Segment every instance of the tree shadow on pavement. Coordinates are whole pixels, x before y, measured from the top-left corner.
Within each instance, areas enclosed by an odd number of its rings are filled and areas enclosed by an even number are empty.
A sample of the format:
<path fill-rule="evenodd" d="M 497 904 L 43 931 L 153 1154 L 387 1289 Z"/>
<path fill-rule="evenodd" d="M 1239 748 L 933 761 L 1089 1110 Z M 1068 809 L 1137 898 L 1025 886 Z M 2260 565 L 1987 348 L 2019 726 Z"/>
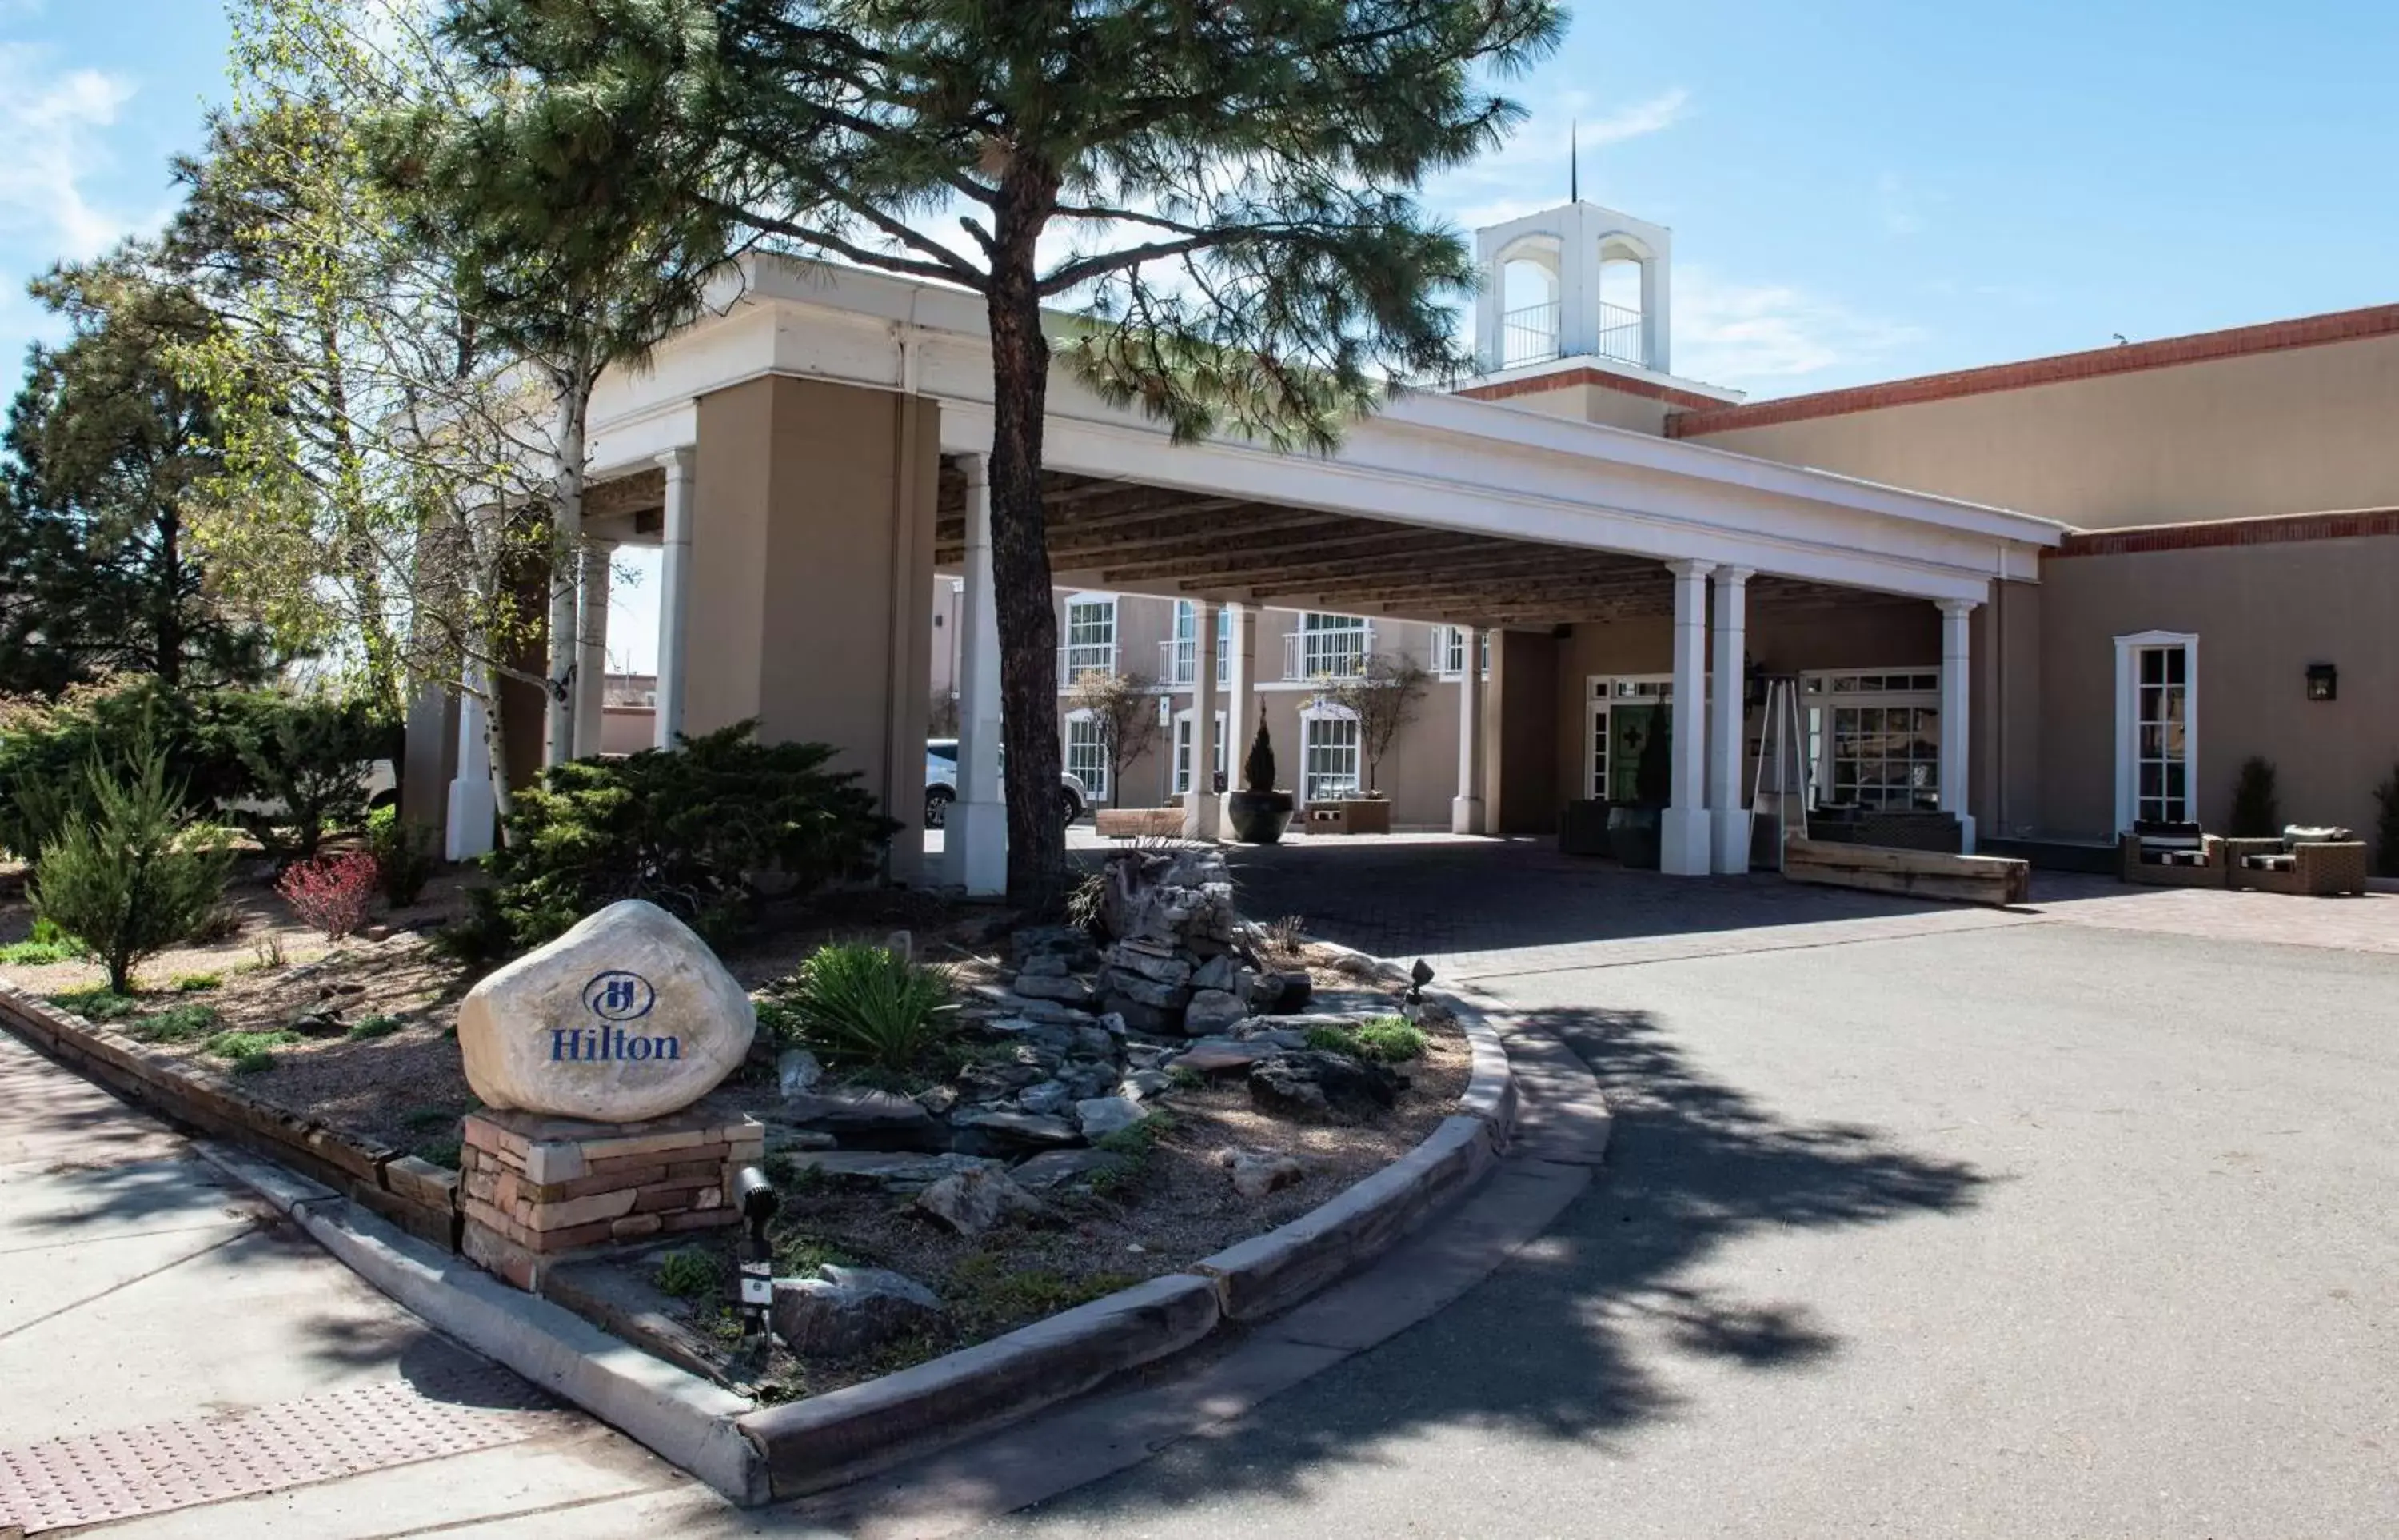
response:
<path fill-rule="evenodd" d="M 1988 1179 L 1969 1165 L 1911 1154 L 1871 1128 L 1786 1120 L 1694 1068 L 1658 1020 L 1643 1012 L 1576 1009 L 1530 1012 L 1517 1020 L 1566 1043 L 1599 1076 L 1617 1118 L 1608 1156 L 1593 1185 L 1506 1266 L 1445 1310 L 1276 1398 L 1224 1429 L 1170 1446 L 1151 1461 L 994 1526 L 996 1530 L 1118 1532 L 1189 1506 L 1298 1493 L 1314 1479 L 1341 1465 L 1381 1464 L 1390 1441 L 1448 1430 L 1471 1430 L 1477 1443 L 1520 1438 L 1605 1446 L 1612 1436 L 1680 1411 L 1680 1359 L 1706 1360 L 1756 1373 L 1798 1373 L 1840 1353 L 1843 1344 L 1802 1299 L 1745 1298 L 1704 1280 L 1704 1263 L 1755 1233 L 1865 1225 L 1969 1209 Z"/>

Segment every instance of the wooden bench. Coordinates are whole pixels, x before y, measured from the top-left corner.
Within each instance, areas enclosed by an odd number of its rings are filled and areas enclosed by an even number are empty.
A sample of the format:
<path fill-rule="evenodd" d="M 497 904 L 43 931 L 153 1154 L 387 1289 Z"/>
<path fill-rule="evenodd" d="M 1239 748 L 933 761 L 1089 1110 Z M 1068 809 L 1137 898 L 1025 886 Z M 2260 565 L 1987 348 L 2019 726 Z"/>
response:
<path fill-rule="evenodd" d="M 1093 816 L 1095 831 L 1103 838 L 1124 840 L 1143 838 L 1181 838 L 1185 831 L 1185 809 L 1178 806 L 1153 808 L 1106 808 L 1095 810 Z"/>
<path fill-rule="evenodd" d="M 1786 841 L 1782 873 L 1792 881 L 1948 900 L 2004 906 L 2024 903 L 2029 899 L 2030 866 L 2025 859 L 1954 855 L 1810 840 L 1795 835 Z"/>

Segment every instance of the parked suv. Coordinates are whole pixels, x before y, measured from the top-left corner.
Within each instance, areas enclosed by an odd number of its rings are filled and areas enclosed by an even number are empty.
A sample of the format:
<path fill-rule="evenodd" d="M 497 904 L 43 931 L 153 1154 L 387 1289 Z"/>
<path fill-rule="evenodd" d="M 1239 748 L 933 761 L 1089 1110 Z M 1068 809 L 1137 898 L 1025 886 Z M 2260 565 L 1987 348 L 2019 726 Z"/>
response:
<path fill-rule="evenodd" d="M 948 805 L 957 797 L 958 741 L 953 737 L 928 740 L 925 827 L 931 829 L 944 828 Z M 1077 775 L 1062 771 L 1060 779 L 1065 821 L 1072 823 L 1082 816 L 1090 801 L 1088 787 Z M 1002 773 L 1004 785 L 1005 753 L 1002 750 Z"/>

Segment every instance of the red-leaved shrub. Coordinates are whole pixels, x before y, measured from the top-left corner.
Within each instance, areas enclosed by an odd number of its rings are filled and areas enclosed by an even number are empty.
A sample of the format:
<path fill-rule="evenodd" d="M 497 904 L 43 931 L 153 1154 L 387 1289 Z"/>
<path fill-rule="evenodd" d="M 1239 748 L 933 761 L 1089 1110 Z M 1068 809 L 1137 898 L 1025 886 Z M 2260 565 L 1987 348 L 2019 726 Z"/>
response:
<path fill-rule="evenodd" d="M 379 866 L 373 857 L 364 851 L 325 855 L 291 866 L 277 883 L 277 890 L 304 922 L 334 940 L 352 934 L 361 926 L 379 885 Z"/>

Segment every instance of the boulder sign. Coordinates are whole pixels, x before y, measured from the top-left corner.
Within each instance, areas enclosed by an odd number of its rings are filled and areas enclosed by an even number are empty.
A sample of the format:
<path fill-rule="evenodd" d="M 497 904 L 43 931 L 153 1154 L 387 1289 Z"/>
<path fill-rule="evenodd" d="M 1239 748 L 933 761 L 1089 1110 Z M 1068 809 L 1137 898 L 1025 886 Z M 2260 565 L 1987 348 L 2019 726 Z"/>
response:
<path fill-rule="evenodd" d="M 703 1097 L 744 1060 L 755 1033 L 754 1009 L 739 983 L 694 932 L 661 908 L 630 898 L 601 910 L 555 939 L 484 978 L 461 1003 L 457 1027 L 466 1077 L 487 1106 L 607 1123 L 639 1122 L 676 1112 Z"/>

